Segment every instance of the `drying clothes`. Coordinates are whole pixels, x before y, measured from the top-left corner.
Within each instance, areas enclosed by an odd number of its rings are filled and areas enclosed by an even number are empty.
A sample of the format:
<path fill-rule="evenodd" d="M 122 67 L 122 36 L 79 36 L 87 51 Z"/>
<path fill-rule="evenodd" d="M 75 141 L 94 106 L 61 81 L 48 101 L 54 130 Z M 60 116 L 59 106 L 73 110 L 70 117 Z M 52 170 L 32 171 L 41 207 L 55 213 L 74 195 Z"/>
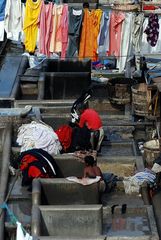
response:
<path fill-rule="evenodd" d="M 84 10 L 84 15 L 82 27 L 80 45 L 79 54 L 79 58 L 90 58 L 94 61 L 98 60 L 97 59 L 97 53 L 98 45 L 97 40 L 100 29 L 100 23 L 102 15 L 102 11 L 101 9 L 93 10 L 91 12 L 87 9 Z"/>
<path fill-rule="evenodd" d="M 161 53 L 161 33 L 159 30 L 159 34 L 158 39 L 156 45 L 152 47 L 147 40 L 147 34 L 145 32 L 146 27 L 147 29 L 148 23 L 148 18 L 146 18 L 148 17 L 144 18 L 143 27 L 142 39 L 141 44 L 141 53 L 142 55 L 146 54 L 150 54 Z M 159 25 L 161 25 L 161 16 L 157 17 L 159 18 Z"/>
<path fill-rule="evenodd" d="M 68 36 L 68 45 L 66 57 L 70 58 L 71 57 L 78 57 L 79 47 L 79 40 L 82 23 L 83 15 L 83 10 L 81 9 L 74 9 L 72 6 L 69 10 L 69 19 Z"/>
<path fill-rule="evenodd" d="M 28 233 L 24 233 L 22 228 L 22 224 L 20 222 L 16 222 L 17 226 L 16 233 L 16 240 L 32 240 L 33 239 L 32 236 L 31 237 Z"/>
<path fill-rule="evenodd" d="M 78 183 L 82 185 L 91 185 L 91 184 L 99 182 L 101 179 L 101 177 L 99 176 L 94 177 L 96 178 L 87 178 L 89 177 L 80 179 L 78 178 L 73 176 L 71 177 L 67 177 L 66 179 L 70 181 L 72 181 Z"/>
<path fill-rule="evenodd" d="M 53 6 L 52 2 L 45 4 L 43 0 L 42 3 L 39 18 L 39 52 L 48 56 L 50 56 L 50 51 L 49 51 L 51 35 L 52 27 L 52 14 Z"/>
<path fill-rule="evenodd" d="M 4 21 L 0 21 L 0 41 L 4 41 Z"/>
<path fill-rule="evenodd" d="M 93 55 L 92 60 L 95 61 L 97 60 L 97 53 L 98 45 L 97 40 L 100 29 L 100 23 L 102 15 L 102 13 L 103 13 L 101 9 L 97 9 L 92 11 L 93 12 L 92 16 L 93 14 L 92 20 L 93 26 L 92 24 L 93 33 L 94 37 L 93 35 Z"/>
<path fill-rule="evenodd" d="M 35 51 L 37 39 L 38 29 L 38 18 L 40 13 L 41 1 L 42 0 L 38 0 L 34 2 L 33 0 L 27 0 L 26 3 L 25 13 L 24 22 L 23 30 L 24 32 L 24 43 L 26 51 L 33 53 Z"/>
<path fill-rule="evenodd" d="M 3 21 L 5 16 L 5 12 L 6 0 L 1 0 L 0 3 L 0 21 Z"/>
<path fill-rule="evenodd" d="M 98 55 L 106 56 L 108 51 L 109 51 L 109 26 L 110 20 L 109 22 L 110 17 L 110 13 L 106 12 L 103 12 L 100 25 L 100 32 L 98 36 Z"/>
<path fill-rule="evenodd" d="M 23 20 L 22 17 L 22 13 L 21 0 L 13 1 L 15 0 L 7 0 L 6 4 L 5 13 L 5 17 L 4 24 L 5 30 L 7 34 L 7 38 L 11 40 L 18 41 L 20 37 L 20 34 L 22 30 L 22 24 Z"/>
<path fill-rule="evenodd" d="M 125 177 L 123 181 L 124 185 L 125 191 L 127 194 L 131 194 L 131 193 L 135 192 L 139 193 L 141 185 L 145 182 L 152 185 L 155 183 L 156 178 L 156 174 L 152 171 L 146 168 L 145 167 L 144 171 L 136 173 L 134 176 L 126 177 Z"/>
<path fill-rule="evenodd" d="M 125 18 L 122 24 L 121 44 L 120 49 L 120 56 L 118 57 L 117 66 L 118 70 L 119 68 L 119 72 L 123 72 L 126 66 L 127 61 L 128 61 L 132 54 L 132 27 L 134 23 L 134 14 L 132 13 L 125 13 Z"/>
<path fill-rule="evenodd" d="M 122 12 L 118 12 L 112 11 L 111 15 L 110 16 L 110 42 L 109 51 L 109 55 L 119 56 L 120 54 L 121 38 L 122 24 L 125 18 L 125 14 Z"/>
<path fill-rule="evenodd" d="M 62 13 L 63 7 L 63 5 L 59 5 L 55 4 L 53 7 L 53 12 L 52 21 L 53 23 L 52 28 L 52 32 L 50 44 L 50 52 L 61 52 L 62 48 L 61 41 L 62 40 L 61 37 L 61 27 L 60 25 Z"/>
<path fill-rule="evenodd" d="M 62 13 L 61 22 L 61 34 L 62 44 L 61 59 L 64 59 L 66 55 L 67 50 L 68 38 L 68 26 L 69 22 L 68 15 L 68 5 L 66 4 L 64 4 Z"/>
<path fill-rule="evenodd" d="M 143 29 L 144 15 L 145 14 L 141 13 L 137 15 L 135 15 L 133 28 L 132 33 L 133 49 L 134 47 L 135 61 L 136 69 L 139 70 L 140 70 L 140 54 L 141 48 L 140 50 L 141 42 L 142 35 Z"/>
<path fill-rule="evenodd" d="M 153 13 L 149 15 L 148 24 L 148 25 L 144 31 L 147 35 L 147 40 L 149 44 L 153 47 L 156 45 L 158 39 L 159 33 L 159 27 L 158 16 L 157 14 L 153 14 Z"/>
<path fill-rule="evenodd" d="M 37 123 L 39 122 L 32 121 L 31 123 L 27 124 L 23 124 L 23 125 L 19 127 L 18 131 L 17 142 L 21 147 L 21 152 L 31 149 L 36 148 L 40 148 L 46 151 L 50 154 L 59 154 L 62 149 L 62 148 L 57 135 L 51 127 L 47 125 L 42 122 Z"/>

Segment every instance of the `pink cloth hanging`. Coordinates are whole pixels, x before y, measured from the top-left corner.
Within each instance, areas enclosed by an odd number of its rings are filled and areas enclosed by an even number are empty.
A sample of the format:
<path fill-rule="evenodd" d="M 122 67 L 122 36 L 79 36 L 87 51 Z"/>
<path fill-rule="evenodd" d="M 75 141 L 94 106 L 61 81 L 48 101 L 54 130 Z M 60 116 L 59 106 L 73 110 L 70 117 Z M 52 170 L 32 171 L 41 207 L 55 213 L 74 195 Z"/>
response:
<path fill-rule="evenodd" d="M 53 3 L 51 2 L 47 4 L 43 3 L 45 2 L 43 0 L 42 3 L 39 18 L 39 52 L 48 56 L 50 56 L 50 51 L 49 51 L 51 35 L 52 31 L 52 15 Z"/>

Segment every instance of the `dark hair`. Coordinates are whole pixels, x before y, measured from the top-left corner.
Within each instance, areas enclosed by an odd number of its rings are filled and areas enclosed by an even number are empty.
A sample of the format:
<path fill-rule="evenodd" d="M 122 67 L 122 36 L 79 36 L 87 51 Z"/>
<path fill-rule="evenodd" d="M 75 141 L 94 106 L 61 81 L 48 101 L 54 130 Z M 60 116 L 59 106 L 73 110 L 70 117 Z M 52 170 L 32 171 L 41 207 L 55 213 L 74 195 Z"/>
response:
<path fill-rule="evenodd" d="M 93 166 L 95 161 L 94 162 L 94 157 L 90 155 L 91 156 L 86 156 L 84 159 L 85 163 L 89 166 Z"/>
<path fill-rule="evenodd" d="M 81 103 L 79 104 L 78 104 L 77 108 L 79 112 L 82 111 L 83 111 L 88 108 L 87 104 Z"/>

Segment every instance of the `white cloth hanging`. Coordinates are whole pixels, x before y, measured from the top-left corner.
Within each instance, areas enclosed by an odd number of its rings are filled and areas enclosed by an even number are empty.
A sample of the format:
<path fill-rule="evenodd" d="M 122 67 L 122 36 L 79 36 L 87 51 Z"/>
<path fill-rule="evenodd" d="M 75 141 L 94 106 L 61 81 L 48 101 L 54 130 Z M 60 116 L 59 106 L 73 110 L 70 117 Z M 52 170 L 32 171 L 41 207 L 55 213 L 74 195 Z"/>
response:
<path fill-rule="evenodd" d="M 11 0 L 7 0 L 5 10 L 5 15 L 4 24 L 5 30 L 7 34 L 7 38 L 11 40 L 18 41 L 20 37 L 20 34 L 22 30 L 22 11 L 21 0 L 15 0 L 17 1 Z"/>
<path fill-rule="evenodd" d="M 4 21 L 0 21 L 0 41 L 4 41 Z"/>
<path fill-rule="evenodd" d="M 132 13 L 125 13 L 125 18 L 122 25 L 121 42 L 120 51 L 120 55 L 117 62 L 117 67 L 119 68 L 119 72 L 123 72 L 126 66 L 128 59 L 132 54 L 132 27 L 134 23 L 134 14 Z"/>
<path fill-rule="evenodd" d="M 32 240 L 33 239 L 32 236 L 31 237 L 28 233 L 24 233 L 22 229 L 22 226 L 20 222 L 16 222 L 17 226 L 16 235 L 16 240 Z"/>

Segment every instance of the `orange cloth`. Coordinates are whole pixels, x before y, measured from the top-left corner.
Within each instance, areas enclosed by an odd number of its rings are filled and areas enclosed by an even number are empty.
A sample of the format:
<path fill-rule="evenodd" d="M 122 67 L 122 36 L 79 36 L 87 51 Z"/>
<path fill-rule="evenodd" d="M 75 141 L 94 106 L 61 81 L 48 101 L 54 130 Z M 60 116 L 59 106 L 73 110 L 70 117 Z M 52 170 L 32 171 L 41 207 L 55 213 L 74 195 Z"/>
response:
<path fill-rule="evenodd" d="M 98 49 L 97 38 L 99 33 L 100 27 L 100 23 L 102 15 L 102 10 L 100 9 L 92 10 L 91 13 L 88 9 L 84 9 L 84 16 L 82 25 L 82 29 L 80 42 L 79 51 L 79 57 L 80 59 L 85 58 L 90 58 L 94 61 L 98 60 L 97 59 L 97 47 Z"/>

